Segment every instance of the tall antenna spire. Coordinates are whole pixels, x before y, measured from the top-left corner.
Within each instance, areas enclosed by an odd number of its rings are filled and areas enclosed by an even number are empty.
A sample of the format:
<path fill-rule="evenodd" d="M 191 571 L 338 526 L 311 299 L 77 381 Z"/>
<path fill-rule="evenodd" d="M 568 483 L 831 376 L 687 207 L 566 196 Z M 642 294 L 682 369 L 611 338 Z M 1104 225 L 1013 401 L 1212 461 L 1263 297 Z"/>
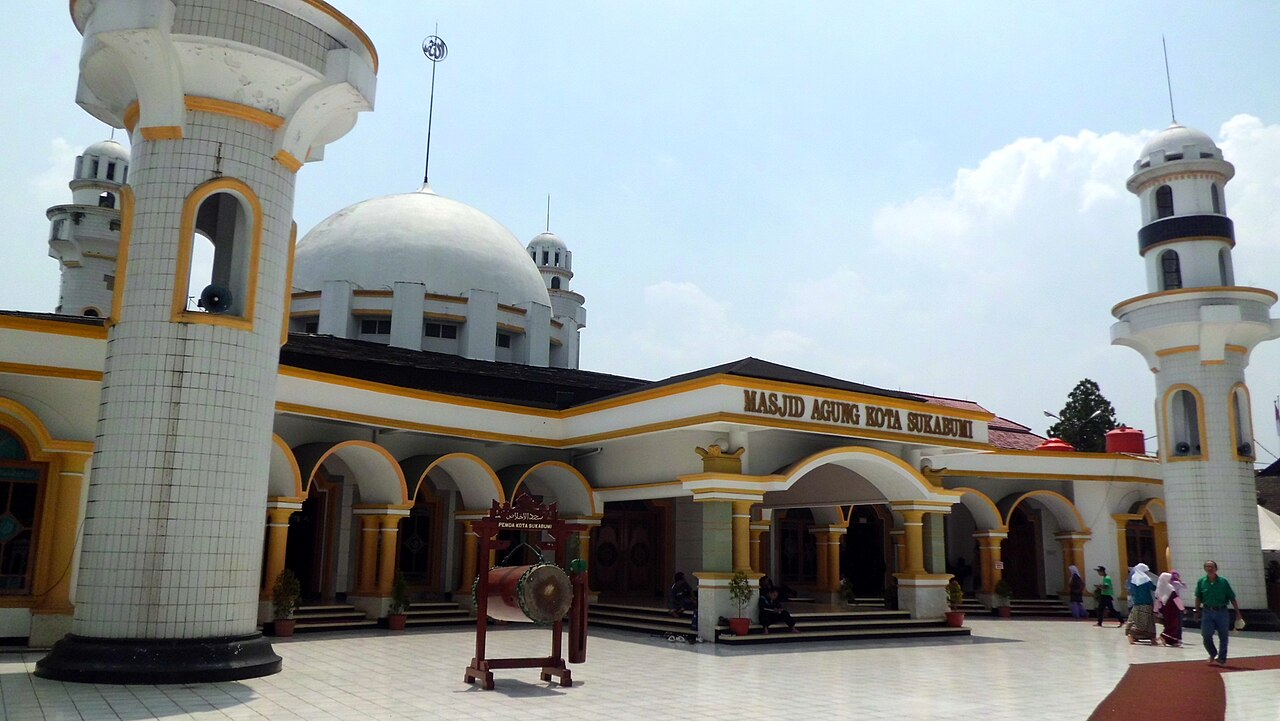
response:
<path fill-rule="evenodd" d="M 1169 99 L 1171 115 L 1171 123 L 1177 124 L 1171 84 L 1171 74 L 1169 68 L 1167 45 L 1164 35 L 1162 35 L 1162 46 L 1164 54 L 1164 60 L 1166 72 L 1166 77 Z"/>
<path fill-rule="evenodd" d="M 549 217 L 550 219 L 551 200 L 551 196 L 552 195 L 548 194 L 547 199 L 546 224 L 546 232 L 550 232 L 550 224 Z"/>
<path fill-rule="evenodd" d="M 433 116 L 435 76 L 436 65 L 447 56 L 448 49 L 444 41 L 434 34 L 425 38 L 422 44 L 423 53 L 432 63 L 432 71 L 429 107 L 428 127 L 426 153 L 426 158 L 424 166 L 424 185 L 429 184 L 429 168 L 432 124 Z M 435 30 L 438 32 L 438 23 Z"/>

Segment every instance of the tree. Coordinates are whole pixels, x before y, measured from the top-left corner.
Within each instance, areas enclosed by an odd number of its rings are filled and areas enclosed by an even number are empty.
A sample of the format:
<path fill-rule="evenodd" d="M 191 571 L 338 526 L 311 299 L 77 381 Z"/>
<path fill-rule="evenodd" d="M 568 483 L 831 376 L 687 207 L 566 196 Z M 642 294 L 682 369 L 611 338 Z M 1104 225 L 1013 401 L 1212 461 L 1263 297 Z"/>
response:
<path fill-rule="evenodd" d="M 1049 436 L 1059 438 L 1073 445 L 1079 452 L 1105 452 L 1105 433 L 1118 427 L 1113 406 L 1101 393 L 1097 383 L 1087 378 L 1080 381 L 1070 393 L 1066 403 L 1058 414 L 1059 421 L 1048 428 L 1046 432 Z"/>

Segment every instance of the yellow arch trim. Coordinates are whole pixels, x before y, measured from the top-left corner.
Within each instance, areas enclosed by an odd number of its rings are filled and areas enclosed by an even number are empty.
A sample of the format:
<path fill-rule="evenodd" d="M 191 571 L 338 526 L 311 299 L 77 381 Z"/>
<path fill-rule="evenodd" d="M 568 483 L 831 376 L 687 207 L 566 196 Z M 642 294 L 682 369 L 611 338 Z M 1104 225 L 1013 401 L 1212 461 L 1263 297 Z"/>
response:
<path fill-rule="evenodd" d="M 1152 508 L 1157 506 L 1165 510 L 1167 519 L 1167 507 L 1164 500 L 1156 497 L 1152 497 L 1147 499 L 1139 508 L 1139 512 L 1137 515 L 1142 516 L 1148 523 L 1153 525 L 1157 522 L 1154 516 L 1151 512 Z"/>
<path fill-rule="evenodd" d="M 1022 502 L 1034 497 L 1043 497 L 1052 499 L 1065 505 L 1074 514 L 1079 528 L 1076 532 L 1090 532 L 1088 526 L 1084 523 L 1083 518 L 1074 503 L 1061 494 L 1054 491 L 1044 490 L 1033 490 L 1019 496 L 1010 507 L 1008 513 L 1004 515 L 1004 523 L 1007 527 L 1014 511 Z"/>
<path fill-rule="evenodd" d="M 177 323 L 201 323 L 252 331 L 254 322 L 263 219 L 261 202 L 254 191 L 244 182 L 236 178 L 222 177 L 204 182 L 191 191 L 184 202 L 180 228 L 179 251 L 175 269 L 170 321 Z M 218 192 L 227 192 L 239 197 L 249 208 L 251 217 L 249 233 L 250 255 L 244 286 L 245 297 L 242 315 L 235 316 L 186 311 L 186 306 L 197 211 L 204 200 Z M 240 289 L 232 288 L 233 293 Z"/>
<path fill-rule="evenodd" d="M 305 497 L 305 490 L 303 486 L 301 470 L 296 457 L 291 449 L 281 436 L 273 433 L 272 438 L 273 444 L 281 450 L 291 465 L 294 481 L 295 490 L 294 497 Z"/>
<path fill-rule="evenodd" d="M 442 456 L 431 463 L 422 473 L 415 483 L 412 493 L 406 497 L 410 499 L 416 498 L 417 493 L 421 485 L 428 477 L 432 470 L 447 460 L 465 460 L 473 462 L 480 466 L 489 477 L 494 487 L 495 498 L 501 503 L 507 500 L 497 475 L 490 465 L 481 458 L 473 454 L 464 452 L 456 452 Z"/>
<path fill-rule="evenodd" d="M 1160 444 L 1160 454 L 1162 461 L 1169 462 L 1202 461 L 1210 460 L 1206 440 L 1207 429 L 1205 415 L 1205 401 L 1199 390 L 1189 384 L 1182 383 L 1170 386 L 1165 392 L 1161 399 L 1160 412 L 1163 437 L 1171 442 Z M 1185 389 L 1195 398 L 1201 450 L 1199 455 L 1178 456 L 1172 455 L 1174 439 L 1172 419 L 1170 414 L 1172 401 L 1174 394 Z"/>
<path fill-rule="evenodd" d="M 89 455 L 93 453 L 93 444 L 89 442 L 58 440 L 51 435 L 41 419 L 37 415 L 24 405 L 8 398 L 0 397 L 0 422 L 7 428 L 15 432 L 26 447 L 30 455 L 40 461 L 50 461 L 53 454 L 66 453 Z"/>
<path fill-rule="evenodd" d="M 962 492 L 962 497 L 965 495 L 972 496 L 991 511 L 996 518 L 1004 520 L 1005 518 L 1004 514 L 1000 512 L 996 504 L 984 493 L 976 489 L 969 487 L 958 487 L 951 490 Z M 993 531 L 1008 532 L 1007 521 L 996 528 L 986 529 L 988 528 L 976 529 L 983 531 Z"/>
<path fill-rule="evenodd" d="M 896 456 L 877 449 L 858 446 L 845 446 L 819 452 L 792 464 L 782 476 L 787 489 L 791 488 L 799 478 L 796 470 L 831 456 L 844 455 L 865 455 L 886 461 L 897 467 L 930 493 L 960 497 L 960 492 L 943 488 L 932 483 L 914 467 Z"/>
<path fill-rule="evenodd" d="M 558 468 L 567 471 L 578 480 L 587 493 L 592 513 L 596 512 L 597 504 L 595 493 L 590 484 L 580 471 L 572 466 L 561 461 L 552 460 L 541 462 L 531 467 L 522 475 L 513 488 L 511 498 L 515 498 L 518 494 L 518 490 L 531 475 L 540 469 L 547 468 Z"/>
<path fill-rule="evenodd" d="M 378 445 L 363 440 L 350 440 L 335 444 L 323 453 L 308 472 L 306 479 L 306 488 L 308 489 L 313 481 L 316 473 L 323 465 L 327 459 L 345 448 L 353 447 L 373 450 L 386 459 L 400 485 L 402 497 L 401 503 L 407 506 L 412 503 L 408 495 L 407 483 L 399 463 L 388 450 Z"/>
<path fill-rule="evenodd" d="M 1235 458 L 1240 461 L 1251 462 L 1256 459 L 1256 449 L 1252 456 L 1241 455 L 1238 450 L 1241 444 L 1247 440 L 1251 447 L 1256 446 L 1252 426 L 1252 404 L 1251 397 L 1248 387 L 1242 382 L 1238 382 L 1231 387 L 1227 397 L 1227 413 L 1228 423 L 1231 431 L 1232 447 Z M 1248 418 L 1251 438 L 1241 439 L 1240 421 Z M 1235 405 L 1236 393 L 1240 391 L 1243 395 L 1243 407 L 1237 415 Z"/>

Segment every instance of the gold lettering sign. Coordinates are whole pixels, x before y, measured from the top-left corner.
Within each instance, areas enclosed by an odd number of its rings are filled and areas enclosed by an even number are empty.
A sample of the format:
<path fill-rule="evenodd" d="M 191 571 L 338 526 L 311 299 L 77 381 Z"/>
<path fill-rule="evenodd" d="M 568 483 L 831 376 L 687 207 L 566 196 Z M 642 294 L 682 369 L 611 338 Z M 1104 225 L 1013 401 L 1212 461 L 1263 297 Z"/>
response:
<path fill-rule="evenodd" d="M 744 389 L 743 411 L 747 413 L 785 418 L 806 418 L 812 421 L 845 426 L 903 432 L 910 434 L 973 440 L 973 421 L 929 413 L 797 395 Z"/>

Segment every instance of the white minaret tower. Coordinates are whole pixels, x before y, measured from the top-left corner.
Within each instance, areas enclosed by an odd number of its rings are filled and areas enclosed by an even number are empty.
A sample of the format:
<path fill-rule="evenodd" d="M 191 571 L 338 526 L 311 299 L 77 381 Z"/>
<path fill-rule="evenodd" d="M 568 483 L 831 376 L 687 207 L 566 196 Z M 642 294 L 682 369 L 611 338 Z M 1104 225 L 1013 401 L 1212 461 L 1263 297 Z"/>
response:
<path fill-rule="evenodd" d="M 1206 560 L 1216 560 L 1233 587 L 1251 628 L 1280 630 L 1280 621 L 1266 609 L 1253 464 L 1255 457 L 1250 401 L 1244 374 L 1251 350 L 1260 342 L 1280 336 L 1280 323 L 1268 315 L 1278 296 L 1271 291 L 1235 285 L 1231 254 L 1235 243 L 1233 223 L 1226 214 L 1225 187 L 1235 170 L 1207 134 L 1174 124 L 1154 137 L 1143 149 L 1126 187 L 1140 199 L 1143 225 L 1138 233 L 1139 251 L 1146 264 L 1147 293 L 1120 303 L 1113 310 L 1112 342 L 1139 350 L 1156 377 L 1156 414 L 1173 566 L 1194 580 Z"/>
<path fill-rule="evenodd" d="M 537 235 L 528 245 L 527 249 L 545 280 L 552 305 L 552 318 L 562 324 L 560 333 L 553 333 L 553 337 L 559 337 L 561 345 L 553 347 L 550 360 L 551 367 L 578 368 L 580 352 L 580 330 L 586 325 L 585 298 L 570 289 L 570 282 L 574 275 L 572 271 L 572 253 L 558 236 L 549 231 Z"/>
<path fill-rule="evenodd" d="M 56 313 L 106 318 L 111 308 L 121 227 L 121 193 L 128 176 L 129 151 L 112 139 L 90 145 L 76 160 L 73 178 L 69 185 L 72 192 L 72 203 L 53 206 L 46 212 L 50 221 L 49 256 L 60 260 L 61 276 L 59 303 Z"/>
<path fill-rule="evenodd" d="M 352 129 L 358 112 L 372 108 L 377 58 L 371 42 L 355 24 L 326 3 L 300 0 L 71 0 L 72 19 L 83 36 L 77 103 L 100 121 L 130 130 L 133 163 L 122 196 L 122 233 L 71 630 L 36 667 L 41 677 L 97 683 L 180 683 L 240 679 L 278 672 L 282 663 L 258 632 L 257 619 L 276 378 L 292 252 L 295 175 L 304 161 L 322 158 L 324 146 Z"/>

